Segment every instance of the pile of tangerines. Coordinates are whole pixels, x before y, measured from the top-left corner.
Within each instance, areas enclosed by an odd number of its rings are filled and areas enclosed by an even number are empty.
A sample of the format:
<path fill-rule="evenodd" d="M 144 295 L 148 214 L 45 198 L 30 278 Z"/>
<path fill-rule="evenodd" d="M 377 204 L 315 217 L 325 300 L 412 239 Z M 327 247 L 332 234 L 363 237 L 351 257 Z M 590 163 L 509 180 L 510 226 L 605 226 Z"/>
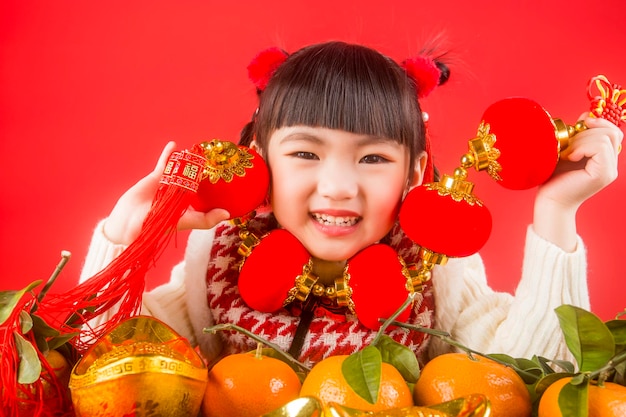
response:
<path fill-rule="evenodd" d="M 356 410 L 369 411 L 400 409 L 415 406 L 430 406 L 474 394 L 483 394 L 490 403 L 492 417 L 556 417 L 561 416 L 626 417 L 626 387 L 624 381 L 626 370 L 626 320 L 613 320 L 604 324 L 592 313 L 570 306 L 563 306 L 557 309 L 568 345 L 578 363 L 578 369 L 569 363 L 537 357 L 530 359 L 515 359 L 505 355 L 484 355 L 466 348 L 464 352 L 443 354 L 434 358 L 417 371 L 417 378 L 409 378 L 392 364 L 382 360 L 377 369 L 371 354 L 379 346 L 369 346 L 357 354 L 359 367 L 348 365 L 354 355 L 332 356 L 321 361 L 305 372 L 277 355 L 265 355 L 266 350 L 225 356 L 210 369 L 208 383 L 202 407 L 202 417 L 232 416 L 245 417 L 264 416 L 298 398 L 311 396 L 319 399 L 324 404 L 339 404 Z M 360 372 L 373 364 L 376 373 L 373 396 L 363 395 L 363 387 L 359 385 Z M 463 347 L 449 339 L 456 347 Z"/>
<path fill-rule="evenodd" d="M 389 364 L 383 363 L 377 402 L 371 403 L 363 398 L 350 386 L 342 372 L 342 365 L 348 356 L 342 355 L 332 356 L 316 364 L 301 382 L 296 371 L 280 359 L 251 353 L 228 355 L 215 365 L 209 373 L 209 380 L 202 408 L 204 417 L 234 416 L 243 417 L 259 417 L 283 406 L 299 397 L 308 396 L 318 397 L 323 403 L 335 403 L 363 411 L 378 411 L 409 407 L 416 405 L 429 406 L 476 393 L 481 393 L 487 396 L 491 402 L 492 416 L 531 417 L 532 405 L 529 392 L 520 376 L 511 368 L 482 357 L 472 357 L 464 353 L 452 353 L 439 356 L 424 367 L 416 384 L 408 384 L 397 369 Z M 544 416 L 559 415 L 549 413 Z"/>

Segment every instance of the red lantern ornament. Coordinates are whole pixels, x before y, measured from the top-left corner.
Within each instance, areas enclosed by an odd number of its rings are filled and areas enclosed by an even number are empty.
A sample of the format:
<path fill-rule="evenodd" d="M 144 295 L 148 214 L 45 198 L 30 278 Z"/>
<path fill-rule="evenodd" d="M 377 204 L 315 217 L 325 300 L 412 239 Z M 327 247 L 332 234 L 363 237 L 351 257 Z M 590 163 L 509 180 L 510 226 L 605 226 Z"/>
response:
<path fill-rule="evenodd" d="M 445 264 L 448 258 L 469 256 L 482 248 L 488 239 L 492 226 L 491 214 L 484 204 L 472 193 L 474 184 L 466 180 L 467 172 L 464 168 L 460 167 L 455 170 L 454 177 L 445 174 L 439 182 L 426 184 L 412 189 L 405 198 L 402 204 L 399 215 L 400 226 L 409 238 L 420 246 L 422 265 L 414 278 L 413 285 L 418 285 L 430 279 L 432 267 L 436 264 Z"/>
<path fill-rule="evenodd" d="M 269 181 L 268 169 L 262 159 L 251 150 L 247 150 L 232 143 L 215 141 L 194 145 L 191 149 L 172 153 L 168 161 L 152 204 L 137 238 L 103 270 L 65 293 L 49 295 L 39 306 L 39 314 L 48 324 L 62 332 L 72 332 L 81 327 L 81 336 L 70 340 L 80 353 L 89 348 L 94 341 L 124 320 L 136 315 L 140 310 L 145 283 L 145 274 L 155 263 L 174 234 L 179 220 L 192 203 L 205 210 L 218 207 L 228 210 L 232 217 L 241 216 L 254 210 L 265 198 Z M 94 328 L 89 324 L 91 320 L 107 312 L 112 308 L 116 309 L 105 322 Z"/>
<path fill-rule="evenodd" d="M 269 185 L 269 174 L 268 169 L 264 161 L 258 153 L 252 149 L 229 142 L 215 140 L 201 144 L 207 161 L 202 174 L 204 179 L 200 183 L 197 191 L 190 204 L 196 211 L 207 212 L 215 208 L 221 208 L 227 210 L 233 218 L 244 216 L 260 206 L 266 198 Z"/>
<path fill-rule="evenodd" d="M 499 152 L 497 163 L 500 169 L 494 169 L 489 173 L 501 185 L 506 188 L 516 190 L 529 189 L 546 181 L 553 173 L 557 163 L 560 149 L 560 144 L 555 133 L 555 127 L 549 114 L 537 103 L 529 99 L 519 97 L 501 100 L 489 106 L 483 115 L 476 139 L 470 142 L 470 149 L 477 144 L 476 140 L 481 141 L 483 147 L 496 148 Z M 477 148 L 475 153 L 480 153 L 481 149 Z"/>
<path fill-rule="evenodd" d="M 252 235 L 253 242 L 250 246 L 242 245 L 239 252 L 245 255 L 246 259 L 241 269 L 238 281 L 238 287 L 242 298 L 249 307 L 262 312 L 274 312 L 282 308 L 288 298 L 298 276 L 304 275 L 303 270 L 311 259 L 308 252 L 295 236 L 283 229 L 275 229 L 262 238 L 260 242 Z"/>
<path fill-rule="evenodd" d="M 404 200 L 399 216 L 400 223 L 407 236 L 422 248 L 428 248 L 431 252 L 441 253 L 451 257 L 461 257 L 468 256 L 478 251 L 486 242 L 491 231 L 492 221 L 490 213 L 486 206 L 469 191 L 462 190 L 461 187 L 473 187 L 472 183 L 445 176 L 440 182 L 428 184 L 412 189 Z"/>
<path fill-rule="evenodd" d="M 390 318 L 406 300 L 408 295 L 407 282 L 410 278 L 407 269 L 396 252 L 389 246 L 381 244 L 375 244 L 364 249 L 349 260 L 344 276 L 352 290 L 351 296 L 354 312 L 361 323 L 366 327 L 373 330 L 378 330 L 382 324 L 380 320 Z M 407 321 L 412 307 L 410 303 L 395 320 Z"/>
<path fill-rule="evenodd" d="M 448 257 L 468 256 L 478 251 L 488 239 L 492 224 L 490 212 L 472 193 L 474 185 L 466 180 L 469 168 L 474 168 L 478 171 L 486 170 L 493 179 L 506 188 L 516 190 L 528 189 L 546 182 L 554 172 L 561 151 L 567 147 L 572 136 L 586 128 L 581 121 L 572 126 L 566 125 L 562 120 L 553 118 L 538 103 L 526 98 L 514 97 L 501 100 L 489 106 L 484 113 L 476 137 L 468 141 L 468 151 L 461 159 L 461 166 L 456 169 L 453 177 L 446 175 L 437 183 L 428 183 L 410 191 L 404 201 L 399 214 L 400 224 L 406 235 L 421 247 L 422 266 L 413 282 L 419 283 L 430 279 L 430 271 L 435 264 L 444 264 Z M 626 118 L 626 90 L 615 84 L 611 84 L 603 75 L 590 79 L 588 93 L 591 103 L 591 115 L 603 117 L 617 125 Z M 592 92 L 592 87 L 596 87 L 598 93 Z"/>
<path fill-rule="evenodd" d="M 516 190 L 530 189 L 547 181 L 554 172 L 560 153 L 568 146 L 570 138 L 587 127 L 580 121 L 572 125 L 567 125 L 560 119 L 551 117 L 549 113 L 537 103 L 527 98 L 514 97 L 501 100 L 489 106 L 483 115 L 476 138 L 469 142 L 470 151 L 462 162 L 464 168 L 474 167 L 478 171 L 487 169 L 490 176 L 505 188 Z M 619 85 L 610 83 L 604 76 L 600 75 L 589 80 L 587 92 L 590 103 L 590 116 L 606 118 L 619 127 L 622 121 L 626 119 L 626 92 Z"/>

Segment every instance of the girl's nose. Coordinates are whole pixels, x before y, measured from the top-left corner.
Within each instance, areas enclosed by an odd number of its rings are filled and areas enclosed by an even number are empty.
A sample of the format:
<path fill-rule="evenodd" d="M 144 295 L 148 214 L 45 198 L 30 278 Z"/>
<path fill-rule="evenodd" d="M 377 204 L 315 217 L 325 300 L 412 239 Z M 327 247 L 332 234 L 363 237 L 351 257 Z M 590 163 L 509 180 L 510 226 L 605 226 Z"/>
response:
<path fill-rule="evenodd" d="M 321 167 L 318 178 L 318 183 L 317 190 L 321 196 L 335 200 L 340 200 L 354 198 L 358 192 L 358 173 L 348 164 L 342 163 L 338 162 L 324 164 L 324 167 Z"/>

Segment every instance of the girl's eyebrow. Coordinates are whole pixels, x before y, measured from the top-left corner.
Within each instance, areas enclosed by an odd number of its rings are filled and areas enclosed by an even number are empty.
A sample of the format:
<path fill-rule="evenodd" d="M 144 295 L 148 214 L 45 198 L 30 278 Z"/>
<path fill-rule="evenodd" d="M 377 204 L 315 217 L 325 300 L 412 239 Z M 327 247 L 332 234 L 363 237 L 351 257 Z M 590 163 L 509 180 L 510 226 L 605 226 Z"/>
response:
<path fill-rule="evenodd" d="M 325 142 L 322 138 L 315 134 L 308 132 L 293 132 L 284 137 L 280 141 L 280 143 L 286 143 L 296 141 L 304 141 L 313 143 L 318 144 L 322 144 Z M 364 146 L 376 144 L 394 144 L 398 142 L 390 138 L 384 136 L 366 135 L 361 135 L 357 142 L 357 146 L 361 147 Z"/>
<path fill-rule="evenodd" d="M 280 144 L 298 141 L 305 141 L 314 143 L 318 144 L 322 144 L 324 141 L 319 137 L 310 133 L 306 132 L 295 132 L 287 135 L 280 140 Z"/>
<path fill-rule="evenodd" d="M 387 144 L 392 144 L 397 143 L 399 142 L 395 140 L 387 137 L 382 136 L 364 135 L 363 136 L 358 142 L 359 145 L 363 146 L 367 145 L 380 143 Z"/>

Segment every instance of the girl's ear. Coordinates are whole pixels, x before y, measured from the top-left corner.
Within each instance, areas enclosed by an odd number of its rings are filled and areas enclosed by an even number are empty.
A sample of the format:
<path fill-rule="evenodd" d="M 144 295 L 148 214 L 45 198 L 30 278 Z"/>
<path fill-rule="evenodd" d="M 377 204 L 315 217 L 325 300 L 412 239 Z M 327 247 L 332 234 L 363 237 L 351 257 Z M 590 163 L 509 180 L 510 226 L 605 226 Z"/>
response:
<path fill-rule="evenodd" d="M 421 154 L 417 156 L 415 162 L 413 175 L 408 185 L 409 190 L 413 188 L 422 184 L 427 163 L 428 156 L 426 152 L 422 152 Z"/>
<path fill-rule="evenodd" d="M 266 160 L 266 156 L 264 152 L 263 153 L 259 145 L 256 140 L 256 136 L 255 136 L 250 143 L 249 148 L 253 150 L 259 154 L 264 160 Z"/>

